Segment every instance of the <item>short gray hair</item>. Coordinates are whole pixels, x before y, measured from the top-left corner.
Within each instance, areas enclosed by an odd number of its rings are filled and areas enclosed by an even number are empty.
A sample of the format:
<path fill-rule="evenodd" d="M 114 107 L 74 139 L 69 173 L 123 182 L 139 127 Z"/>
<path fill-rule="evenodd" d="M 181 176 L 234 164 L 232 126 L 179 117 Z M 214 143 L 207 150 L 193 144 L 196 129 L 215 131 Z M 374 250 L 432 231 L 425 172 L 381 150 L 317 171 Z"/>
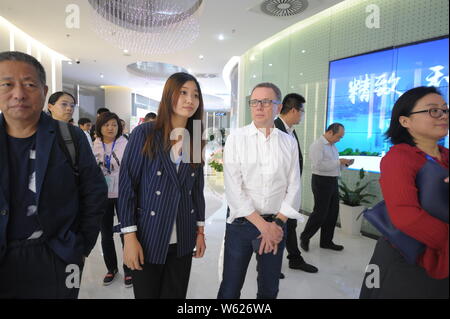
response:
<path fill-rule="evenodd" d="M 275 84 L 268 82 L 264 82 L 256 85 L 253 89 L 251 93 L 252 95 L 256 88 L 270 88 L 275 92 L 277 100 L 281 103 L 282 99 L 282 96 L 281 91 Z"/>
<path fill-rule="evenodd" d="M 46 74 L 44 68 L 40 62 L 32 56 L 18 51 L 6 51 L 4 52 L 0 52 L 0 62 L 7 61 L 14 61 L 23 62 L 28 64 L 34 67 L 37 73 L 40 82 L 44 87 L 46 84 Z"/>

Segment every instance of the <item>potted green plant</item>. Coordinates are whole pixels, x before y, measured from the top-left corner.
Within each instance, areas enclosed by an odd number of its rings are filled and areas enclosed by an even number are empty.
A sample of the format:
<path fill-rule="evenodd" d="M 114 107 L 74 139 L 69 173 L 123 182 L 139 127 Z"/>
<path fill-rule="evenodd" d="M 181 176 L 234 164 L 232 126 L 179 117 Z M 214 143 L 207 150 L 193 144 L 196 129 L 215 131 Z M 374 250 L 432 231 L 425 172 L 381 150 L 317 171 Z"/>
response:
<path fill-rule="evenodd" d="M 340 218 L 341 228 L 343 232 L 352 235 L 359 235 L 361 228 L 362 218 L 360 218 L 360 213 L 366 208 L 361 204 L 371 204 L 367 199 L 371 197 L 375 197 L 375 195 L 367 193 L 366 190 L 369 185 L 372 181 L 365 181 L 367 174 L 362 167 L 359 172 L 359 178 L 353 189 L 341 179 L 339 186 L 340 192 L 339 196 L 341 201 L 340 206 Z"/>
<path fill-rule="evenodd" d="M 208 164 L 211 167 L 217 172 L 223 172 L 223 149 L 221 148 L 219 149 L 218 149 L 212 153 L 211 152 L 210 158 Z"/>

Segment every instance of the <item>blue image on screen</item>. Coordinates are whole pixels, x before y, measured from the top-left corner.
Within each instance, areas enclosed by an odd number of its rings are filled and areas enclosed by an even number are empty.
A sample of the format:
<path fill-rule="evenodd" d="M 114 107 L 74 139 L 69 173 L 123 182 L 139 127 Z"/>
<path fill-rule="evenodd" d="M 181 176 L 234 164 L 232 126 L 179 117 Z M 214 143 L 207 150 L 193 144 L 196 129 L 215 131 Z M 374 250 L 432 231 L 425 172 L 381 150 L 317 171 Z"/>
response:
<path fill-rule="evenodd" d="M 379 172 L 379 163 L 381 158 L 389 149 L 391 145 L 385 138 L 384 134 L 389 127 L 392 108 L 395 102 L 405 91 L 418 86 L 436 86 L 447 102 L 449 97 L 448 46 L 447 38 L 371 53 L 330 62 L 328 95 L 327 126 L 338 121 L 345 126 L 345 136 L 337 145 L 341 155 L 355 159 L 354 169 L 363 168 L 368 171 Z M 448 147 L 448 136 L 439 143 Z"/>

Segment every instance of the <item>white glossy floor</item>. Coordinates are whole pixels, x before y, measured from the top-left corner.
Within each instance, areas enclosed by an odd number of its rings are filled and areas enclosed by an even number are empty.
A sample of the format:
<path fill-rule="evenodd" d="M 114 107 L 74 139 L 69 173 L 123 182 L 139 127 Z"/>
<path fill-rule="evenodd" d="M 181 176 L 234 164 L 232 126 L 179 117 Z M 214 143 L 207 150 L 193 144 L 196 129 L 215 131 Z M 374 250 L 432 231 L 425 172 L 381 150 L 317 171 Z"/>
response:
<path fill-rule="evenodd" d="M 293 270 L 288 267 L 288 261 L 284 256 L 282 271 L 287 278 L 280 280 L 280 289 L 278 299 L 349 299 L 358 297 L 365 268 L 373 252 L 376 241 L 362 236 L 357 237 L 344 234 L 337 228 L 335 234 L 334 242 L 345 246 L 344 250 L 340 252 L 321 249 L 318 242 L 320 234 L 316 234 L 311 240 L 309 252 L 301 251 L 305 260 L 319 268 L 319 273 L 311 274 L 297 270 Z M 193 259 L 191 275 L 187 299 L 216 299 L 220 281 L 219 259 L 223 240 L 225 225 L 226 207 L 221 195 L 213 190 L 214 184 L 206 183 L 205 190 L 206 204 L 206 228 L 205 226 L 207 250 L 203 259 Z M 125 288 L 123 284 L 123 274 L 121 269 L 120 274 L 110 286 L 104 287 L 102 283 L 103 277 L 106 273 L 99 240 L 86 262 L 79 297 L 81 299 L 121 299 L 134 298 L 132 288 Z M 256 266 L 254 257 L 249 266 L 245 283 L 240 298 L 255 299 L 257 287 L 256 280 Z M 122 260 L 121 245 L 118 235 L 115 242 L 120 265 Z M 297 228 L 297 236 L 301 232 L 305 224 L 301 223 Z"/>

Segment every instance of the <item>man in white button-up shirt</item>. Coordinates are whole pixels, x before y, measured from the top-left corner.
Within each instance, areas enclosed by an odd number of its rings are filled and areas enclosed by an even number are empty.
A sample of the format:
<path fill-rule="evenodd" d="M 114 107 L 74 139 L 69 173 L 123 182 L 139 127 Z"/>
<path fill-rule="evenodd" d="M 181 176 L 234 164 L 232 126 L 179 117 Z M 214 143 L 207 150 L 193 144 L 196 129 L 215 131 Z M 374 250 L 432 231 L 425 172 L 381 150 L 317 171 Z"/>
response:
<path fill-rule="evenodd" d="M 351 165 L 353 161 L 346 159 L 339 159 L 339 154 L 335 144 L 341 140 L 345 134 L 345 130 L 343 125 L 339 123 L 334 123 L 329 126 L 325 133 L 310 146 L 310 152 L 309 156 L 312 164 L 312 178 L 311 182 L 314 199 L 314 208 L 300 237 L 301 242 L 300 246 L 307 252 L 309 249 L 309 239 L 321 228 L 320 243 L 320 247 L 339 251 L 345 248 L 341 245 L 337 245 L 333 243 L 334 232 L 339 212 L 339 201 L 338 178 L 341 168 Z"/>
<path fill-rule="evenodd" d="M 226 142 L 224 153 L 224 167 L 225 189 L 229 210 L 226 229 L 223 277 L 218 296 L 226 299 L 239 298 L 249 262 L 255 250 L 258 266 L 258 298 L 273 299 L 277 297 L 285 239 L 285 223 L 288 218 L 303 219 L 298 212 L 300 204 L 300 176 L 298 148 L 294 138 L 274 127 L 274 118 L 281 108 L 281 91 L 272 83 L 261 83 L 253 89 L 249 105 L 251 109 L 253 123 L 231 133 Z"/>
<path fill-rule="evenodd" d="M 303 166 L 303 158 L 298 138 L 294 126 L 300 123 L 304 113 L 304 104 L 306 101 L 303 96 L 296 93 L 289 93 L 284 97 L 281 111 L 278 117 L 274 122 L 275 127 L 284 132 L 292 136 L 296 141 L 299 152 L 299 158 L 300 174 L 302 174 Z M 298 269 L 310 273 L 314 273 L 318 272 L 318 269 L 304 260 L 298 245 L 296 229 L 298 220 L 289 218 L 286 224 L 287 226 L 286 232 L 287 232 L 286 244 L 287 258 L 289 261 L 289 268 L 294 269 Z M 283 273 L 280 278 L 284 278 Z"/>

